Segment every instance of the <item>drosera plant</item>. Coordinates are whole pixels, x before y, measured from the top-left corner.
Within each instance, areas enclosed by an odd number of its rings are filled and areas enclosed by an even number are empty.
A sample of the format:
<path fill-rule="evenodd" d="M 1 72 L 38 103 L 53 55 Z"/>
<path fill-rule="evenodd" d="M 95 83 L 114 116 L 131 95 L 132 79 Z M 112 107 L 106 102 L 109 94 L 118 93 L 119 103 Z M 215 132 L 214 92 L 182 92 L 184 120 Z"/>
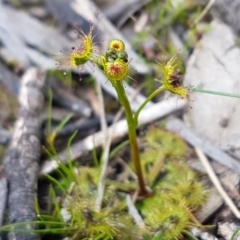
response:
<path fill-rule="evenodd" d="M 137 140 L 136 130 L 138 125 L 138 117 L 141 111 L 151 99 L 161 92 L 165 90 L 169 91 L 178 95 L 181 97 L 186 99 L 188 95 L 188 92 L 186 88 L 182 87 L 180 75 L 176 70 L 176 65 L 177 55 L 173 56 L 167 63 L 159 63 L 162 68 L 164 75 L 163 82 L 162 86 L 158 88 L 151 94 L 147 98 L 139 108 L 134 115 L 132 112 L 131 107 L 128 99 L 126 95 L 125 90 L 123 83 L 124 78 L 127 77 L 129 65 L 127 63 L 127 55 L 125 51 L 125 47 L 123 42 L 117 39 L 110 41 L 109 47 L 107 51 L 106 56 L 101 55 L 97 62 L 99 67 L 103 70 L 106 76 L 112 85 L 115 89 L 118 95 L 118 100 L 125 110 L 126 118 L 128 125 L 128 132 L 131 149 L 132 158 L 134 165 L 135 170 L 138 178 L 139 192 L 139 197 L 147 197 L 151 192 L 145 184 L 141 167 L 139 151 Z"/>
<path fill-rule="evenodd" d="M 138 124 L 138 116 L 147 103 L 158 94 L 164 91 L 168 91 L 179 96 L 184 99 L 187 99 L 188 95 L 188 89 L 182 86 L 182 78 L 177 68 L 177 64 L 178 54 L 175 54 L 168 62 L 159 62 L 159 65 L 163 72 L 163 76 L 162 85 L 151 94 L 147 98 L 135 113 L 132 112 L 129 100 L 126 94 L 124 85 L 123 84 L 124 78 L 128 77 L 129 69 L 129 65 L 128 56 L 125 50 L 125 46 L 124 42 L 118 39 L 113 39 L 109 44 L 105 55 L 101 55 L 95 59 L 91 59 L 103 72 L 116 91 L 117 92 L 118 100 L 124 109 L 128 126 L 128 133 L 130 146 L 131 150 L 132 164 L 136 174 L 138 187 L 136 190 L 137 199 L 142 201 L 143 204 L 140 210 L 144 216 L 147 224 L 151 227 L 156 228 L 155 235 L 160 237 L 157 239 L 180 239 L 183 233 L 188 228 L 190 219 L 195 220 L 190 213 L 190 208 L 194 209 L 200 206 L 204 201 L 204 196 L 198 203 L 190 205 L 191 191 L 194 189 L 198 197 L 200 195 L 205 196 L 204 191 L 201 185 L 195 186 L 193 182 L 192 183 L 187 185 L 185 182 L 186 189 L 182 189 L 177 184 L 177 179 L 173 180 L 174 185 L 167 185 L 162 189 L 150 187 L 156 185 L 158 175 L 160 174 L 161 170 L 167 167 L 168 165 L 164 164 L 157 168 L 159 171 L 155 172 L 150 182 L 146 182 L 143 175 L 146 175 L 146 169 L 143 169 L 140 159 L 140 153 L 138 145 L 136 131 Z M 161 210 L 158 206 L 165 206 L 166 215 L 162 218 L 156 216 L 160 215 Z M 148 205 L 146 201 L 157 203 L 152 205 L 153 210 L 148 208 Z M 175 191 L 176 194 L 172 197 L 166 193 Z M 182 167 L 173 163 L 169 164 L 169 169 L 173 166 Z M 192 178 L 185 180 L 194 181 L 195 176 L 192 173 Z M 152 157 L 154 154 L 148 150 L 147 154 L 148 154 Z M 179 199 L 181 203 L 181 206 L 176 204 Z M 161 197 L 163 193 L 163 196 L 167 196 L 165 200 Z M 153 165 L 156 164 L 156 157 L 153 162 Z M 178 194 L 183 193 L 181 196 L 174 196 Z M 149 233 L 152 237 L 152 228 Z M 179 226 L 178 233 L 175 229 Z M 186 195 L 186 201 L 180 199 L 184 199 Z M 172 234 L 167 235 L 168 231 Z M 145 210 L 143 206 L 147 206 Z M 190 169 L 185 170 L 190 172 Z M 163 158 L 167 157 L 165 154 Z M 158 201 L 155 199 L 161 199 Z"/>
<path fill-rule="evenodd" d="M 183 155 L 185 146 L 180 140 L 155 129 L 152 133 L 147 134 L 147 141 L 148 145 L 143 156 L 140 152 L 137 139 L 138 116 L 147 103 L 158 94 L 164 91 L 168 91 L 179 96 L 185 100 L 188 96 L 188 89 L 182 86 L 181 77 L 177 69 L 178 54 L 174 55 L 169 61 L 158 63 L 163 72 L 162 85 L 151 93 L 134 114 L 125 90 L 124 79 L 129 77 L 129 61 L 124 42 L 118 39 L 113 39 L 109 44 L 105 55 L 94 56 L 92 49 L 93 44 L 92 29 L 87 36 L 82 30 L 79 30 L 81 34 L 80 47 L 72 50 L 69 54 L 63 54 L 58 63 L 62 68 L 80 68 L 90 61 L 97 65 L 103 72 L 117 93 L 119 103 L 124 107 L 128 129 L 129 143 L 131 151 L 132 164 L 137 180 L 135 184 L 119 184 L 115 181 L 106 181 L 105 193 L 101 210 L 96 209 L 95 204 L 100 173 L 99 166 L 75 168 L 72 164 L 70 150 L 68 158 L 69 165 L 65 166 L 58 158 L 54 143 L 57 133 L 69 119 L 65 119 L 48 138 L 49 149 L 45 149 L 50 156 L 58 162 L 59 168 L 58 172 L 63 180 L 58 180 L 49 175 L 46 177 L 52 182 L 56 189 L 62 192 L 61 202 L 56 201 L 53 216 L 42 216 L 38 207 L 39 220 L 31 224 L 38 224 L 43 229 L 35 229 L 40 233 L 60 233 L 70 237 L 70 239 L 121 239 L 168 240 L 181 239 L 191 225 L 200 225 L 190 212 L 201 206 L 204 201 L 204 197 L 196 203 L 192 200 L 200 195 L 205 197 L 205 192 L 202 185 L 195 185 L 196 175 L 184 164 L 170 158 Z M 123 192 L 134 196 L 137 208 L 143 217 L 145 227 L 134 224 L 132 217 L 127 212 L 127 208 Z M 10 225 L 0 228 L 0 231 L 8 231 L 16 225 Z M 55 189 L 51 187 L 51 197 L 57 200 Z M 66 146 L 69 150 L 74 134 Z M 159 177 L 162 172 L 165 176 L 164 180 Z M 158 141 L 162 142 L 164 147 L 159 147 Z M 182 148 L 179 152 L 175 152 L 177 148 Z M 176 148 L 175 142 L 179 143 Z"/>
<path fill-rule="evenodd" d="M 128 126 L 128 133 L 131 151 L 131 155 L 134 169 L 136 173 L 138 186 L 137 193 L 139 199 L 144 199 L 152 196 L 153 192 L 149 187 L 145 181 L 140 159 L 140 153 L 137 140 L 137 136 L 136 131 L 138 124 L 138 117 L 141 111 L 146 105 L 150 100 L 158 94 L 164 91 L 168 91 L 177 95 L 185 99 L 188 97 L 188 89 L 182 86 L 180 73 L 177 70 L 177 64 L 178 54 L 174 55 L 169 61 L 159 63 L 159 65 L 162 69 L 163 75 L 162 85 L 158 88 L 151 94 L 147 98 L 139 108 L 133 115 L 128 97 L 127 97 L 123 83 L 124 78 L 128 77 L 129 67 L 128 56 L 125 50 L 125 46 L 124 42 L 118 39 L 113 39 L 109 44 L 105 55 L 101 55 L 97 58 L 88 59 L 92 61 L 101 69 L 116 91 L 117 92 L 118 100 L 124 109 Z"/>

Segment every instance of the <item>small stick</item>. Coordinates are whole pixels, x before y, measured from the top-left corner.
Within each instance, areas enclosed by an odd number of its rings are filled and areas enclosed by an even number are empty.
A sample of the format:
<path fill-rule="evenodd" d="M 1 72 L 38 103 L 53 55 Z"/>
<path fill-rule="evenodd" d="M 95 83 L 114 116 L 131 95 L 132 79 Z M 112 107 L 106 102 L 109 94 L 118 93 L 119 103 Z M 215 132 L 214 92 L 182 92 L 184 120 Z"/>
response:
<path fill-rule="evenodd" d="M 144 222 L 141 216 L 137 210 L 129 194 L 127 194 L 126 199 L 126 201 L 129 213 L 133 218 L 135 222 L 140 228 L 144 228 L 145 226 Z"/>
<path fill-rule="evenodd" d="M 236 217 L 236 218 L 240 219 L 240 213 L 236 206 L 232 200 L 228 195 L 222 186 L 211 165 L 209 162 L 209 161 L 203 152 L 199 148 L 195 148 L 195 150 L 198 156 L 206 170 L 209 177 L 214 185 L 218 191 L 220 195 L 221 195 L 225 202 L 229 207 L 233 213 Z"/>
<path fill-rule="evenodd" d="M 98 185 L 98 188 L 96 201 L 95 206 L 97 211 L 100 211 L 104 195 L 105 185 L 105 179 L 109 157 L 109 153 L 111 144 L 111 137 L 108 133 L 107 129 L 107 125 L 105 116 L 104 101 L 101 87 L 100 83 L 96 81 L 98 96 L 100 104 L 100 115 L 101 125 L 101 129 L 103 133 L 105 138 L 104 141 L 105 143 L 103 147 L 103 152 L 101 160 L 102 162 L 101 164 L 102 166 L 100 178 Z"/>
<path fill-rule="evenodd" d="M 207 13 L 213 5 L 215 2 L 215 0 L 209 0 L 208 4 L 206 6 L 199 16 L 198 16 L 192 24 L 191 27 L 192 28 L 198 24 L 201 20 Z"/>

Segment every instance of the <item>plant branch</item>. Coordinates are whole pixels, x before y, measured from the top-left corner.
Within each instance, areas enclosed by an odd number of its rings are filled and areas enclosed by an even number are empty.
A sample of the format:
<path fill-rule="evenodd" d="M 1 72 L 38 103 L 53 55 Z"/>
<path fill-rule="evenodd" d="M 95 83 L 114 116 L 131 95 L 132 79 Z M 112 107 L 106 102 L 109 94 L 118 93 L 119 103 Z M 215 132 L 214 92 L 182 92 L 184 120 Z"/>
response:
<path fill-rule="evenodd" d="M 137 110 L 134 116 L 134 119 L 136 127 L 138 126 L 138 118 L 141 111 L 147 104 L 149 102 L 153 99 L 156 95 L 165 90 L 164 86 L 163 85 L 157 89 L 146 98 L 146 99 L 140 106 Z"/>

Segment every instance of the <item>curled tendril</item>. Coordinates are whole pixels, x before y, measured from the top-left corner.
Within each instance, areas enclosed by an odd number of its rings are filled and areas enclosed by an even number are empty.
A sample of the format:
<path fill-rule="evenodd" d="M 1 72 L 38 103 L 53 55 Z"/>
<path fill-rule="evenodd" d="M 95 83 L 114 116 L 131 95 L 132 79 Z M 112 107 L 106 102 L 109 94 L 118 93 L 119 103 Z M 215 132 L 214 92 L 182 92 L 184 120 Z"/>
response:
<path fill-rule="evenodd" d="M 166 63 L 158 63 L 162 66 L 163 70 L 164 77 L 163 80 L 163 84 L 166 90 L 171 92 L 172 93 L 179 95 L 181 98 L 186 99 L 188 95 L 188 92 L 186 88 L 182 86 L 182 76 L 179 71 L 180 70 L 176 69 L 177 64 L 176 61 L 178 57 L 178 54 L 176 54 Z"/>

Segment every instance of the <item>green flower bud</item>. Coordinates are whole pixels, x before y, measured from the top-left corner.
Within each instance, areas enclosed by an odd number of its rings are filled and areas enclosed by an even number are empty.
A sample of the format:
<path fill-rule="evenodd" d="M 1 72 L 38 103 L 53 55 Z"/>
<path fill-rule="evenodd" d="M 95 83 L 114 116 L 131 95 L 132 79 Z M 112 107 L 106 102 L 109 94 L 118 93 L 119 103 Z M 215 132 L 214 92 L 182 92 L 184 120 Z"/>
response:
<path fill-rule="evenodd" d="M 121 51 L 117 53 L 117 58 L 121 59 L 125 62 L 128 62 L 128 55 L 125 51 Z"/>

